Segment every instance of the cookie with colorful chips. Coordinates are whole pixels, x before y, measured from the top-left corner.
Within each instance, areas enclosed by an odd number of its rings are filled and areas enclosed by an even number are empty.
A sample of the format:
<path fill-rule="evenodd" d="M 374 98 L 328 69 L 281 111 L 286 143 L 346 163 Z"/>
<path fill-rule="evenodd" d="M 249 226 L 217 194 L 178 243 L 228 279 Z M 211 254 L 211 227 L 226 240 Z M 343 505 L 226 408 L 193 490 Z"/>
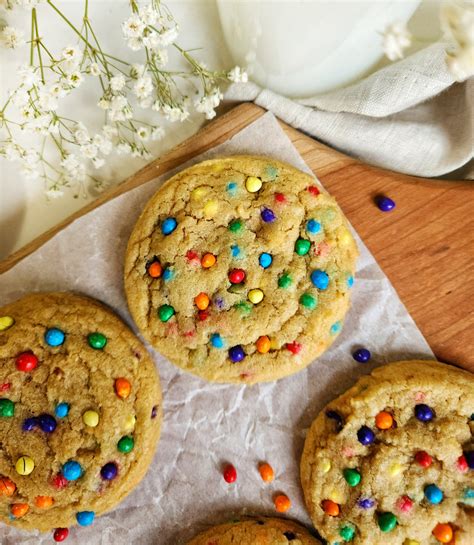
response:
<path fill-rule="evenodd" d="M 152 460 L 160 433 L 161 417 L 161 397 L 159 381 L 154 365 L 142 344 L 122 321 L 106 307 L 94 300 L 70 293 L 39 293 L 29 295 L 0 309 L 0 521 L 21 528 L 45 531 L 56 528 L 55 539 L 61 542 L 67 535 L 67 527 L 76 524 L 87 526 L 93 523 L 95 517 L 114 507 L 140 482 Z"/>
<path fill-rule="evenodd" d="M 321 542 L 310 534 L 308 530 L 299 524 L 289 520 L 276 518 L 261 517 L 257 518 L 247 518 L 216 526 L 200 534 L 190 541 L 187 545 L 254 545 L 258 544 L 273 545 L 321 545 Z"/>
<path fill-rule="evenodd" d="M 412 545 L 467 544 L 474 534 L 473 502 L 474 492 L 474 376 L 467 371 L 432 361 L 404 361 L 381 366 L 358 381 L 355 386 L 329 404 L 314 421 L 308 433 L 301 462 L 301 477 L 307 507 L 315 526 L 330 545 L 346 543 L 380 545 Z"/>
<path fill-rule="evenodd" d="M 347 222 L 334 199 L 319 186 L 313 177 L 279 161 L 262 157 L 237 156 L 202 162 L 177 174 L 165 183 L 149 201 L 137 222 L 129 240 L 125 264 L 125 287 L 130 311 L 143 336 L 158 350 L 176 365 L 209 381 L 247 383 L 275 380 L 301 370 L 326 350 L 339 334 L 350 300 L 357 250 Z"/>

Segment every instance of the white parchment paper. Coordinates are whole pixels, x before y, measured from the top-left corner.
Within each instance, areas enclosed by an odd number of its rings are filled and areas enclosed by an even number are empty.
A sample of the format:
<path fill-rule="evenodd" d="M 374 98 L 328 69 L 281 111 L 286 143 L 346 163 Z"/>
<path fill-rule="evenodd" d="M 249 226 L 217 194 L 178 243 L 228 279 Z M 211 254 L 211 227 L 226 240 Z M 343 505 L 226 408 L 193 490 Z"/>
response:
<path fill-rule="evenodd" d="M 323 405 L 350 386 L 357 377 L 386 362 L 404 358 L 433 358 L 432 352 L 387 278 L 361 240 L 356 237 L 361 251 L 353 291 L 353 302 L 342 332 L 330 350 L 309 367 L 297 374 L 274 383 L 251 386 L 213 385 L 183 372 L 150 349 L 160 375 L 164 398 L 164 419 L 161 438 L 154 461 L 143 482 L 113 511 L 97 519 L 91 528 L 73 528 L 66 543 L 73 545 L 124 545 L 129 543 L 144 545 L 183 545 L 206 525 L 225 521 L 239 514 L 274 514 L 273 499 L 276 492 L 283 491 L 291 498 L 292 507 L 287 515 L 309 525 L 299 480 L 299 461 L 307 429 Z M 133 226 L 145 203 L 169 174 L 128 192 L 76 221 L 0 278 L 0 303 L 7 303 L 31 291 L 60 290 L 75 290 L 97 298 L 108 304 L 135 329 L 127 310 L 122 283 L 122 271 L 126 244 Z M 244 153 L 269 155 L 287 162 L 304 171 L 311 172 L 272 115 L 267 113 L 227 142 L 194 159 L 192 163 L 211 157 Z M 0 542 L 5 545 L 53 543 L 51 535 L 24 532 L 4 526 L 0 528 Z M 275 468 L 276 478 L 270 485 L 261 481 L 257 469 L 259 461 L 267 461 Z M 357 346 L 369 347 L 374 357 L 369 364 L 357 364 L 350 355 Z M 221 468 L 225 462 L 232 462 L 238 470 L 237 483 L 229 485 L 222 479 Z"/>

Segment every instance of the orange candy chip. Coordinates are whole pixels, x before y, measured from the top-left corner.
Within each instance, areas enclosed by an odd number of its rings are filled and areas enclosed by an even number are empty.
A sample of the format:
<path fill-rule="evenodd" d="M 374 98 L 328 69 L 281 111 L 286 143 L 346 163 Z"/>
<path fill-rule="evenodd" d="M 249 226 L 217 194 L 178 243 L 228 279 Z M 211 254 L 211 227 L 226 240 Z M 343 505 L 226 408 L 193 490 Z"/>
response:
<path fill-rule="evenodd" d="M 14 482 L 12 481 L 7 477 L 0 477 L 0 495 L 5 496 L 12 496 L 16 490 L 16 486 Z"/>
<path fill-rule="evenodd" d="M 115 383 L 114 385 L 117 396 L 123 399 L 126 399 L 130 394 L 131 390 L 131 386 L 130 382 L 126 379 L 122 377 L 115 379 Z"/>
<path fill-rule="evenodd" d="M 261 463 L 263 464 L 260 464 L 258 469 L 261 477 L 264 482 L 272 482 L 274 479 L 274 471 L 270 464 L 266 463 Z"/>
<path fill-rule="evenodd" d="M 15 518 L 19 518 L 23 516 L 28 512 L 29 508 L 28 504 L 24 503 L 16 503 L 11 505 L 11 513 Z"/>
<path fill-rule="evenodd" d="M 35 499 L 35 503 L 36 507 L 44 509 L 47 508 L 51 507 L 53 505 L 54 501 L 53 497 L 49 496 L 37 496 Z"/>
<path fill-rule="evenodd" d="M 438 523 L 432 532 L 434 536 L 439 542 L 447 544 L 451 542 L 453 538 L 453 530 L 450 524 L 444 523 Z"/>
<path fill-rule="evenodd" d="M 157 278 L 161 277 L 162 273 L 163 270 L 161 265 L 158 261 L 154 261 L 149 265 L 148 270 L 148 274 L 153 278 Z"/>
<path fill-rule="evenodd" d="M 394 420 L 391 414 L 385 411 L 381 411 L 376 415 L 375 419 L 375 423 L 378 429 L 383 430 L 390 429 L 393 425 Z"/>
<path fill-rule="evenodd" d="M 337 517 L 340 513 L 340 506 L 336 503 L 331 500 L 327 499 L 323 501 L 321 505 L 323 509 L 326 514 L 333 517 Z"/>
<path fill-rule="evenodd" d="M 205 310 L 208 308 L 210 301 L 208 295 L 203 292 L 201 292 L 195 297 L 194 301 L 196 305 L 199 310 Z"/>
<path fill-rule="evenodd" d="M 270 340 L 268 336 L 260 336 L 256 342 L 256 347 L 258 352 L 263 354 L 268 352 L 270 349 L 271 344 Z"/>
<path fill-rule="evenodd" d="M 209 268 L 213 266 L 216 262 L 216 258 L 213 254 L 209 253 L 207 253 L 202 256 L 201 260 L 201 264 L 203 268 Z"/>
<path fill-rule="evenodd" d="M 274 500 L 274 504 L 276 509 L 278 513 L 283 513 L 289 510 L 291 506 L 291 502 L 289 498 L 285 495 L 281 494 L 276 496 Z"/>

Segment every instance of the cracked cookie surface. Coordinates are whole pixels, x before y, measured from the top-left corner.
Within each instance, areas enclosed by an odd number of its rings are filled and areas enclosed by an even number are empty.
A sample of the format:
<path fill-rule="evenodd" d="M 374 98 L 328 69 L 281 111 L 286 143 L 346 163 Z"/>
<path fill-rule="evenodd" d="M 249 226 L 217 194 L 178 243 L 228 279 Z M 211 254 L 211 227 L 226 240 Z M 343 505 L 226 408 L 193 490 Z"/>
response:
<path fill-rule="evenodd" d="M 94 517 L 112 508 L 129 493 L 144 475 L 153 457 L 160 432 L 161 418 L 161 395 L 158 377 L 154 365 L 142 344 L 122 321 L 103 305 L 86 297 L 69 293 L 40 293 L 29 295 L 0 309 L 0 521 L 22 528 L 46 530 L 75 524 L 90 525 Z"/>
<path fill-rule="evenodd" d="M 137 325 L 147 340 L 164 355 L 183 369 L 211 381 L 250 383 L 273 380 L 297 372 L 325 351 L 338 335 L 348 308 L 357 254 L 357 248 L 342 212 L 332 197 L 319 188 L 314 178 L 286 164 L 264 157 L 237 156 L 202 162 L 177 174 L 161 187 L 147 205 L 134 228 L 128 244 L 125 267 L 125 287 L 130 310 Z"/>
<path fill-rule="evenodd" d="M 358 381 L 355 386 L 333 401 L 317 416 L 308 433 L 301 462 L 301 477 L 307 507 L 316 528 L 329 544 L 349 542 L 358 545 L 438 545 L 442 543 L 469 545 L 474 534 L 474 375 L 451 366 L 429 361 L 403 361 L 380 367 Z"/>
<path fill-rule="evenodd" d="M 321 545 L 320 541 L 310 535 L 310 533 L 302 526 L 292 521 L 284 519 L 261 517 L 260 518 L 250 519 L 223 524 L 212 528 L 196 536 L 188 545 Z"/>

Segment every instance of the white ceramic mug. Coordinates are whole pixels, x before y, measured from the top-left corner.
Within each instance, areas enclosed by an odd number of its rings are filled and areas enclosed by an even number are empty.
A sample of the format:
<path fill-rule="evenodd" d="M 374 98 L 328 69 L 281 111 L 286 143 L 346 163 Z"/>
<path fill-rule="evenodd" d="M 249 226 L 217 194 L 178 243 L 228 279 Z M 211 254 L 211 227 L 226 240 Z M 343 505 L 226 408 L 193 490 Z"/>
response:
<path fill-rule="evenodd" d="M 358 1 L 316 0 L 310 1 L 216 0 L 226 42 L 236 64 L 247 67 L 252 79 L 262 86 L 291 97 L 304 97 L 328 91 L 348 84 L 367 74 L 383 55 L 382 34 L 388 25 L 397 21 L 407 22 L 422 0 L 382 0 Z"/>

